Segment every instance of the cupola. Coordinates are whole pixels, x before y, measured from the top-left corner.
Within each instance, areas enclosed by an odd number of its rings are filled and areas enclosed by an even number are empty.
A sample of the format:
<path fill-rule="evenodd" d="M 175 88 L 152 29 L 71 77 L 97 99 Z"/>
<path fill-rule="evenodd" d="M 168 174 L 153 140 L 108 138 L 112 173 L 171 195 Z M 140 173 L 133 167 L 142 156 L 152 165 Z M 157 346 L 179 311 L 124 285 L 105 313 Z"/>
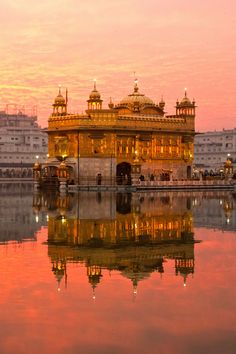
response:
<path fill-rule="evenodd" d="M 195 111 L 196 107 L 195 104 L 195 100 L 194 100 L 191 102 L 187 95 L 187 90 L 185 87 L 185 94 L 180 103 L 177 99 L 176 106 L 176 115 L 195 116 Z"/>
<path fill-rule="evenodd" d="M 87 100 L 88 104 L 88 110 L 100 110 L 102 109 L 102 105 L 103 99 L 102 101 L 101 96 L 99 92 L 98 90 L 97 92 L 96 83 L 96 78 L 94 81 L 94 87 L 89 96 L 89 99 Z"/>
<path fill-rule="evenodd" d="M 59 86 L 59 90 L 58 94 L 55 99 L 54 101 L 53 108 L 53 115 L 66 115 L 67 113 L 67 99 L 68 93 L 66 89 L 66 99 L 62 96 L 61 91 L 61 86 Z"/>

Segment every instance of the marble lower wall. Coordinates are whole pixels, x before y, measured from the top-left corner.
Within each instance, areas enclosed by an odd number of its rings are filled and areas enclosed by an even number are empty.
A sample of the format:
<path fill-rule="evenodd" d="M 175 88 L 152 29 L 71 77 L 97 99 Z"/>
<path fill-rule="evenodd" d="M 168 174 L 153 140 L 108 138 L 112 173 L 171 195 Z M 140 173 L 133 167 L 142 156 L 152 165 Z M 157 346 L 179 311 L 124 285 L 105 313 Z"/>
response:
<path fill-rule="evenodd" d="M 166 171 L 172 171 L 172 178 L 180 180 L 181 179 L 186 179 L 188 178 L 187 173 L 188 166 L 192 166 L 191 165 L 181 161 L 182 162 L 178 161 L 177 162 L 173 161 L 164 161 L 166 160 L 160 161 L 161 160 L 149 163 L 143 163 L 141 166 L 141 170 L 143 175 L 146 176 L 150 176 L 150 173 L 154 175 L 155 179 L 159 179 L 159 178 L 161 174 L 162 173 Z"/>
<path fill-rule="evenodd" d="M 108 183 L 108 180 L 114 178 L 116 175 L 116 160 L 117 159 L 109 157 L 111 158 L 80 158 L 79 161 L 79 169 L 80 183 L 87 182 L 85 181 L 95 182 L 98 175 L 100 174 L 102 177 L 103 183 L 105 179 Z"/>
<path fill-rule="evenodd" d="M 116 174 L 116 170 L 117 162 L 116 158 L 79 158 L 79 174 L 80 178 L 85 179 L 92 179 L 96 180 L 97 175 L 102 174 L 103 179 L 107 179 L 115 178 Z M 191 165 L 181 161 L 158 161 L 150 162 L 140 162 L 141 166 L 141 174 L 148 178 L 152 173 L 155 177 L 155 179 L 160 179 L 160 174 L 164 171 L 172 171 L 172 179 L 188 179 L 187 172 L 188 166 Z"/>
<path fill-rule="evenodd" d="M 70 170 L 70 179 L 77 181 L 81 184 L 99 184 L 97 179 L 99 175 L 103 178 L 101 184 L 112 184 L 116 182 L 117 159 L 114 157 L 103 157 L 96 158 L 90 157 L 80 157 L 79 159 L 73 158 L 67 158 L 65 161 Z M 175 179 L 179 180 L 186 179 L 191 177 L 191 164 L 183 161 L 160 160 L 152 161 L 143 161 L 140 159 L 135 163 L 141 166 L 141 171 L 134 176 L 132 174 L 132 179 L 136 178 L 138 180 L 140 175 L 143 174 L 147 181 L 153 173 L 155 180 L 160 180 L 162 172 L 171 172 L 171 179 Z M 60 163 L 59 161 L 50 160 L 46 165 L 42 165 L 42 167 L 51 166 L 59 167 Z M 118 160 L 119 163 L 126 162 Z"/>

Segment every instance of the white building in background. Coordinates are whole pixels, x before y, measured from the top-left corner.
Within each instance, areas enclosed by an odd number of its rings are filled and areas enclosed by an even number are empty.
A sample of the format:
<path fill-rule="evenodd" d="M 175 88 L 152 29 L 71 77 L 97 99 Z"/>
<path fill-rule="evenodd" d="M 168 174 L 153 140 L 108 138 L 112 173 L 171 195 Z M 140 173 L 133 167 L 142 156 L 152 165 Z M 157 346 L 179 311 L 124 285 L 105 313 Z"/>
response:
<path fill-rule="evenodd" d="M 9 113 L 6 111 L 0 111 L 0 177 L 32 177 L 32 168 L 37 159 L 39 161 L 45 161 L 47 154 L 47 134 L 45 130 L 41 129 L 37 122 L 37 116 L 33 114 L 32 115 L 28 115 L 17 110 L 13 113 Z"/>
<path fill-rule="evenodd" d="M 194 164 L 196 168 L 200 169 L 204 169 L 211 170 L 209 169 L 217 170 L 222 169 L 224 164 L 227 159 L 231 159 L 231 160 L 235 169 L 236 165 L 236 127 L 235 129 L 218 131 L 207 132 L 203 133 L 199 133 L 195 135 L 194 144 Z"/>

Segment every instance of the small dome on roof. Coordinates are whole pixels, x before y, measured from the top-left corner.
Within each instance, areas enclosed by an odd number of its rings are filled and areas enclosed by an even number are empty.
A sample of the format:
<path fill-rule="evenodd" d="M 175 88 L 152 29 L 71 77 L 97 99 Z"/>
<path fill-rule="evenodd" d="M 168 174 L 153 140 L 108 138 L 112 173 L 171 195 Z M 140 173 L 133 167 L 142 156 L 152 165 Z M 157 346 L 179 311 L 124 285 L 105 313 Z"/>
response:
<path fill-rule="evenodd" d="M 93 90 L 90 94 L 89 98 L 94 100 L 95 99 L 100 99 L 101 97 L 100 93 L 96 90 Z"/>
<path fill-rule="evenodd" d="M 91 92 L 89 96 L 89 100 L 101 100 L 101 95 L 99 91 L 97 91 L 96 86 L 96 80 L 94 80 L 94 88 Z"/>

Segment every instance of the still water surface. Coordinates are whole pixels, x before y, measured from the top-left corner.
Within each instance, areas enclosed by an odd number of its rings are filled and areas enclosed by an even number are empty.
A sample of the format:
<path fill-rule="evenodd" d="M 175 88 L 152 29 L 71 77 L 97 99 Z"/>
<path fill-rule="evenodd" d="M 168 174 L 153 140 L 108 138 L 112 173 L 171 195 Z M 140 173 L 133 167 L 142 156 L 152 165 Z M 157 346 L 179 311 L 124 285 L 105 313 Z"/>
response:
<path fill-rule="evenodd" d="M 125 194 L 82 192 L 78 194 L 61 196 L 54 193 L 34 194 L 28 185 L 0 185 L 0 254 L 1 280 L 0 303 L 0 353 L 6 354 L 11 353 L 93 353 L 97 354 L 124 353 L 236 353 L 236 198 L 229 192 L 160 193 L 141 193 Z"/>

